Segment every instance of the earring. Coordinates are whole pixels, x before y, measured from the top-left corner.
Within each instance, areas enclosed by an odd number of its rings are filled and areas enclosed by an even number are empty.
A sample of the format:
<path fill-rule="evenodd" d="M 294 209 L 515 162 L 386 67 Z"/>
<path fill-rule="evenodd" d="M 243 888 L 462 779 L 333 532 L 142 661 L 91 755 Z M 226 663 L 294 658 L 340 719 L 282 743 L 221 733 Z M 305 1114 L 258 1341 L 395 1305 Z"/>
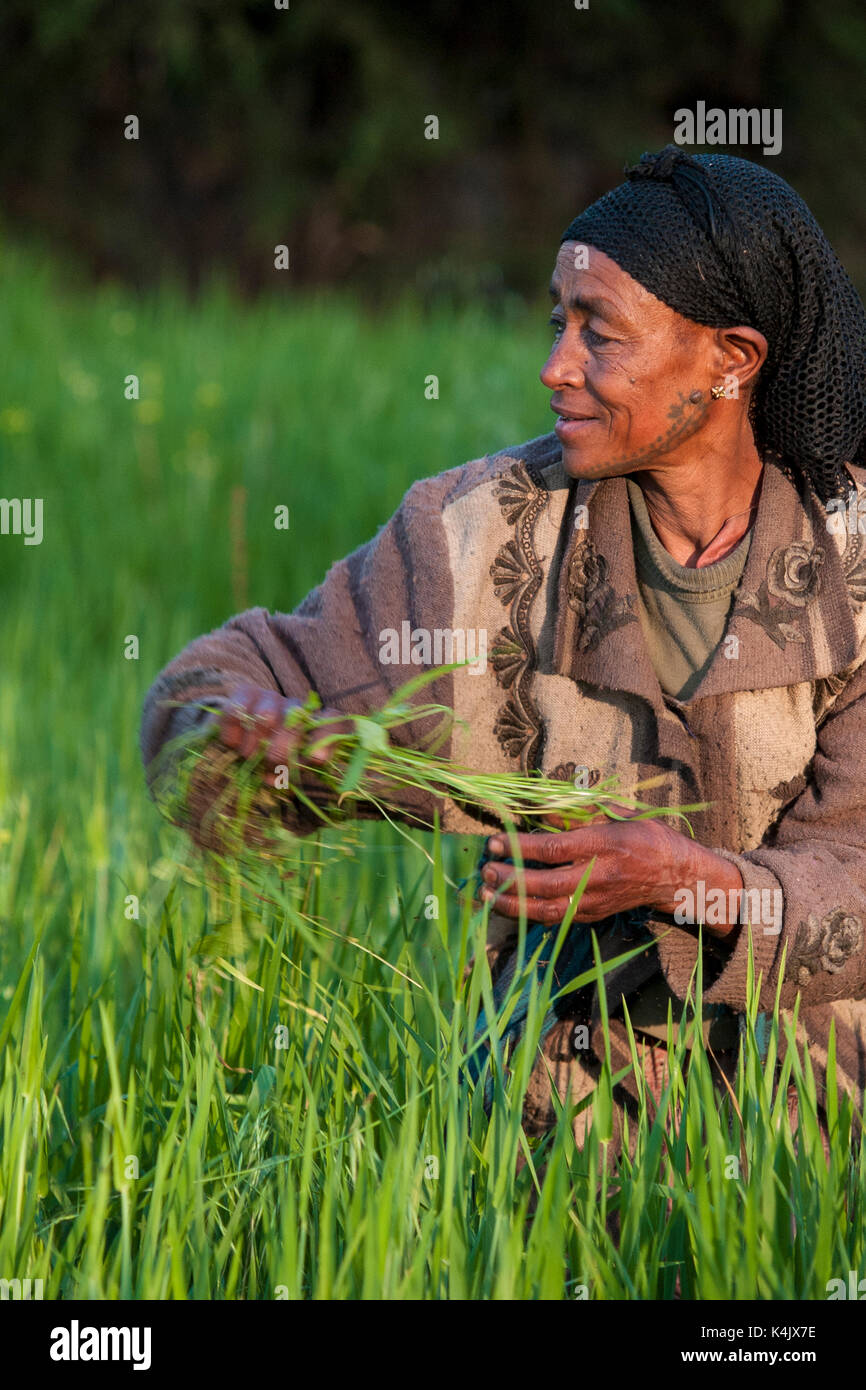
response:
<path fill-rule="evenodd" d="M 711 387 L 711 395 L 713 399 L 717 400 L 725 397 L 726 393 L 725 385 L 718 385 Z"/>

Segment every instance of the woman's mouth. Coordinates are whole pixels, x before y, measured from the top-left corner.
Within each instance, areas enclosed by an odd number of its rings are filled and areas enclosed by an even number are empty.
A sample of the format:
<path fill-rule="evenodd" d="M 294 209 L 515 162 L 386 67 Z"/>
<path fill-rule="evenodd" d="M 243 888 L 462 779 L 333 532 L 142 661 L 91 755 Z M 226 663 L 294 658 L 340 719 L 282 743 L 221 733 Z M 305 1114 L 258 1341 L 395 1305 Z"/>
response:
<path fill-rule="evenodd" d="M 579 438 L 586 427 L 597 422 L 596 417 L 573 417 L 560 415 L 556 421 L 555 432 L 558 438 L 566 444 Z"/>

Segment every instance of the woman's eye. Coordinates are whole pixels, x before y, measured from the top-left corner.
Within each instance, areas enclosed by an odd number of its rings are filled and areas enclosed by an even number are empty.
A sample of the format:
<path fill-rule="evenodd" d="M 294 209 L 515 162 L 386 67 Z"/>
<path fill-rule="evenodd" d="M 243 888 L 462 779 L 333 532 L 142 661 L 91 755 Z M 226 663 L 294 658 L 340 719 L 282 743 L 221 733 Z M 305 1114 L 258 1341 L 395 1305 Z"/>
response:
<path fill-rule="evenodd" d="M 583 334 L 585 338 L 591 345 L 596 346 L 612 341 L 611 339 L 584 325 Z M 552 318 L 548 321 L 554 332 L 554 339 L 556 339 L 564 332 L 566 325 L 562 320 L 556 318 Z"/>

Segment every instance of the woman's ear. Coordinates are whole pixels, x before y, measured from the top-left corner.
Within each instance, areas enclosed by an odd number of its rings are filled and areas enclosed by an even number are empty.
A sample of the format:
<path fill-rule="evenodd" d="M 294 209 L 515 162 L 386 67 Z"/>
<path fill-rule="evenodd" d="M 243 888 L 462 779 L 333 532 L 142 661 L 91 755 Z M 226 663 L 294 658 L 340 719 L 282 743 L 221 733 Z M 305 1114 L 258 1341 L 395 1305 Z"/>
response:
<path fill-rule="evenodd" d="M 737 382 L 737 392 L 753 387 L 768 354 L 768 342 L 760 331 L 744 325 L 720 329 L 715 332 L 719 354 L 719 371 L 726 380 L 732 378 Z"/>

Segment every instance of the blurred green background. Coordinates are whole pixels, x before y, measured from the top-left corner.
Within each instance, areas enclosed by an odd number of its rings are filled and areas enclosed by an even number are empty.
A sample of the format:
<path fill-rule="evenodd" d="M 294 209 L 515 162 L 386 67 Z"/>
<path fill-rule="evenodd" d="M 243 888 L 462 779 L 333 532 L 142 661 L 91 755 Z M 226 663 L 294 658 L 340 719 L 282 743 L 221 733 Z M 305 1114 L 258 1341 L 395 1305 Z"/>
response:
<path fill-rule="evenodd" d="M 593 0 L 579 11 L 570 0 L 472 5 L 446 0 L 408 6 L 404 0 L 296 0 L 284 11 L 269 0 L 152 0 L 146 8 L 104 0 L 6 0 L 0 13 L 0 201 L 9 226 L 79 255 L 92 272 L 145 285 L 169 273 L 196 287 L 219 265 L 244 289 L 289 292 L 303 284 L 360 284 L 371 297 L 409 286 L 426 296 L 535 292 L 562 230 L 584 202 L 618 181 L 624 163 L 672 139 L 674 110 L 696 104 L 783 109 L 783 151 L 768 162 L 803 193 L 861 285 L 866 275 L 866 184 L 862 177 L 866 16 L 857 0 L 721 0 L 701 8 L 672 0 Z M 272 247 L 290 246 L 292 274 L 274 274 Z M 127 114 L 139 116 L 140 138 L 126 141 L 122 124 Z M 425 116 L 439 116 L 439 140 L 424 139 Z"/>
<path fill-rule="evenodd" d="M 866 1153 L 850 1168 L 843 1144 L 825 1181 L 815 1129 L 796 1162 L 764 1095 L 747 1152 L 764 1183 L 741 1189 L 691 1160 L 716 1101 L 694 1086 L 691 1149 L 679 1149 L 675 1220 L 669 1222 L 654 1141 L 632 1187 L 631 1264 L 615 1263 L 594 1198 L 593 1155 L 562 1165 L 548 1218 L 523 1245 L 528 1182 L 514 1195 L 520 1089 L 487 1131 L 475 1097 L 475 1138 L 456 1119 L 466 927 L 419 915 L 431 883 L 465 874 L 473 846 L 448 840 L 435 867 L 385 826 L 363 827 L 355 856 L 311 880 L 331 959 L 309 945 L 291 911 L 249 912 L 272 938 L 244 984 L 213 971 L 214 910 L 177 868 L 187 845 L 147 801 L 137 747 L 141 699 L 160 668 L 189 639 L 250 604 L 291 610 L 336 560 L 376 532 L 413 480 L 548 430 L 551 418 L 537 374 L 548 348 L 546 284 L 561 231 L 582 204 L 619 180 L 623 164 L 671 139 L 675 109 L 697 103 L 783 108 L 783 153 L 770 163 L 805 195 L 861 288 L 866 287 L 866 187 L 861 176 L 866 20 L 853 3 L 725 1 L 703 11 L 633 0 L 407 7 L 393 0 L 272 4 L 7 0 L 0 13 L 0 463 L 3 497 L 44 499 L 43 544 L 0 535 L 0 1278 L 45 1276 L 50 1292 L 100 1297 L 270 1296 L 283 1280 L 296 1296 L 566 1296 L 589 1270 L 598 1296 L 670 1297 L 681 1273 L 686 1297 L 811 1297 L 863 1260 Z M 352 931 L 430 986 L 400 998 L 385 963 L 356 958 Z M 323 1005 L 349 976 L 338 1035 L 283 1000 Z M 451 1145 L 441 1188 L 424 1188 L 426 1155 L 446 1152 Z M 274 1023 L 289 1028 L 291 1067 L 273 1054 Z M 790 1260 L 791 1211 L 809 1237 Z M 274 245 L 290 247 L 291 270 L 274 270 Z M 289 506 L 290 530 L 274 529 L 275 507 Z M 123 139 L 128 114 L 139 116 L 139 140 Z M 429 114 L 440 118 L 439 141 L 423 138 Z M 140 1158 L 140 1180 L 123 1174 L 129 1153 Z M 427 375 L 439 376 L 439 399 L 424 398 Z"/>

